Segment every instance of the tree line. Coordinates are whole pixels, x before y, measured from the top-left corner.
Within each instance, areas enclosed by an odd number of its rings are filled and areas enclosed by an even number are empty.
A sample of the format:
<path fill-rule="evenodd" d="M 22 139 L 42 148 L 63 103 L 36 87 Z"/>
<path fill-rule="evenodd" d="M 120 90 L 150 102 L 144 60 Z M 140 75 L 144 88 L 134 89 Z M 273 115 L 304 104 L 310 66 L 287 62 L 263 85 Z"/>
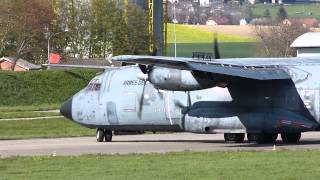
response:
<path fill-rule="evenodd" d="M 50 51 L 58 53 L 65 57 L 88 58 L 103 58 L 107 57 L 111 54 L 115 55 L 124 54 L 148 54 L 149 40 L 147 12 L 136 6 L 132 5 L 125 7 L 124 4 L 117 0 L 92 0 L 88 1 L 70 0 L 2 0 L 0 8 L 0 55 L 26 59 L 31 62 L 39 64 L 47 62 L 48 42 L 50 38 Z"/>

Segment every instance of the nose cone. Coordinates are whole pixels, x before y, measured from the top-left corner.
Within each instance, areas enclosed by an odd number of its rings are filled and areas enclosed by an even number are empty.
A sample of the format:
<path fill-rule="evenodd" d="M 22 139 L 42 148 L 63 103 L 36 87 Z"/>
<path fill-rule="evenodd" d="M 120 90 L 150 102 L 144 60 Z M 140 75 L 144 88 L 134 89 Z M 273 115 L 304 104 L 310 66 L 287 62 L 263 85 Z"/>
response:
<path fill-rule="evenodd" d="M 72 120 L 72 97 L 66 101 L 61 107 L 60 109 L 60 113 L 65 117 L 71 120 Z"/>

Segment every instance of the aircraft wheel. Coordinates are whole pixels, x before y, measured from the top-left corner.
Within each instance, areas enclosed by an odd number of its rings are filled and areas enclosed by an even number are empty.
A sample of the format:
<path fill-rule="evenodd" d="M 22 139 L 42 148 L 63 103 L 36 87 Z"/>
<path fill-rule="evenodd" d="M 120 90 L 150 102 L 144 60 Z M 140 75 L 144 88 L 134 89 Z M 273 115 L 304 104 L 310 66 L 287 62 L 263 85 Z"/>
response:
<path fill-rule="evenodd" d="M 111 130 L 106 130 L 105 133 L 105 141 L 107 142 L 111 142 L 112 140 L 112 135 L 113 137 L 112 132 Z"/>
<path fill-rule="evenodd" d="M 252 142 L 260 144 L 269 143 L 274 143 L 276 141 L 278 134 L 276 133 L 248 133 L 247 136 L 249 142 Z"/>
<path fill-rule="evenodd" d="M 249 142 L 258 143 L 261 141 L 261 134 L 259 133 L 248 133 L 247 136 L 247 138 Z"/>
<path fill-rule="evenodd" d="M 286 143 L 298 143 L 301 137 L 301 133 L 281 133 L 281 137 L 283 142 Z"/>
<path fill-rule="evenodd" d="M 104 138 L 105 134 L 104 136 L 104 131 L 101 129 L 97 129 L 96 132 L 96 138 L 97 142 L 103 142 Z"/>
<path fill-rule="evenodd" d="M 225 142 L 229 142 L 242 143 L 244 142 L 245 134 L 243 133 L 224 133 L 224 136 Z"/>

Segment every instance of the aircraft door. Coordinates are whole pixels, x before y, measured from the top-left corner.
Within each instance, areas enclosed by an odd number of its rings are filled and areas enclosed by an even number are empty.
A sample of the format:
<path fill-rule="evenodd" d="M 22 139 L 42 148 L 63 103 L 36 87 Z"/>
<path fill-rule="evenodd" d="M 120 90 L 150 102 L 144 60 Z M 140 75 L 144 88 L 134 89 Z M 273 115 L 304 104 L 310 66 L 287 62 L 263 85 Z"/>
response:
<path fill-rule="evenodd" d="M 165 106 L 165 111 L 166 121 L 172 125 L 180 124 L 181 122 L 182 115 L 181 110 L 181 108 L 177 107 L 175 103 L 175 101 L 183 101 L 186 99 L 182 96 L 181 95 L 185 92 L 178 92 L 166 91 L 166 93 L 164 93 L 164 97 L 165 101 L 164 100 Z"/>
<path fill-rule="evenodd" d="M 131 124 L 136 122 L 138 121 L 135 121 L 137 117 L 137 113 L 138 109 L 137 104 L 137 94 L 134 92 L 124 92 L 121 98 L 121 105 L 120 109 L 121 113 L 119 115 L 121 120 L 121 124 Z"/>

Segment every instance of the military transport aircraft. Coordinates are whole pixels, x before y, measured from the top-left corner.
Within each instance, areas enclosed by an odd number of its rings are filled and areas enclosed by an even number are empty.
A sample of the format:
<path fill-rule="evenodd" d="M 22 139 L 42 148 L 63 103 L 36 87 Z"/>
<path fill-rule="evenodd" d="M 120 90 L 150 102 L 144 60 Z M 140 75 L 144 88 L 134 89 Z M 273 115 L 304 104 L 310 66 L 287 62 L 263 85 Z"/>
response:
<path fill-rule="evenodd" d="M 112 130 L 131 131 L 184 131 L 198 133 L 224 133 L 225 142 L 243 142 L 246 132 L 248 141 L 260 143 L 273 143 L 280 133 L 283 143 L 295 143 L 299 141 L 302 132 L 320 130 L 320 96 L 320 55 L 313 52 L 314 48 L 320 47 L 320 44 L 303 44 L 307 41 L 320 42 L 320 34 L 308 33 L 295 40 L 303 42 L 296 46 L 303 50 L 307 49 L 305 53 L 299 52 L 299 57 L 289 58 L 246 58 L 203 60 L 188 58 L 180 58 L 156 56 L 144 56 L 126 55 L 113 57 L 114 61 L 140 64 L 136 65 L 114 68 L 109 68 L 92 79 L 88 86 L 66 101 L 60 110 L 62 115 L 84 126 L 97 129 L 96 137 L 99 142 L 112 140 Z"/>

